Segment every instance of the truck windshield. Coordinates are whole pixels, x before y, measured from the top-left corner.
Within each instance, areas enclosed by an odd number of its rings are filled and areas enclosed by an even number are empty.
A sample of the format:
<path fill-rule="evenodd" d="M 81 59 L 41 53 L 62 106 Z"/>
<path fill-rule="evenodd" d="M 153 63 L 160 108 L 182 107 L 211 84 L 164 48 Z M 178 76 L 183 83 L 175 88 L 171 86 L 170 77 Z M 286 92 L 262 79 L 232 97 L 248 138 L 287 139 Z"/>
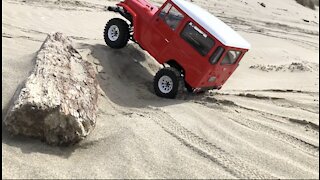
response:
<path fill-rule="evenodd" d="M 201 31 L 200 28 L 195 25 L 191 22 L 189 22 L 184 28 L 182 32 L 181 33 L 181 37 L 200 53 L 203 56 L 205 56 L 210 50 L 214 45 L 214 40 L 208 36 L 205 32 Z"/>
<path fill-rule="evenodd" d="M 241 53 L 241 51 L 231 50 L 229 50 L 224 57 L 221 63 L 221 65 L 228 64 L 234 64 L 238 59 Z"/>

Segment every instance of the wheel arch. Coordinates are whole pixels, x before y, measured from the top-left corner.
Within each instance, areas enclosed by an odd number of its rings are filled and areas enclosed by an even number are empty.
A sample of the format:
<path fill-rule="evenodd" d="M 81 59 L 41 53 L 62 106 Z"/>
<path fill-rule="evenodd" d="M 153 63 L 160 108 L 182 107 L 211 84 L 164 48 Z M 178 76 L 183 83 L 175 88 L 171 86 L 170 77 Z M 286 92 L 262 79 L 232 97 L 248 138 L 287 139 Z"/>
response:
<path fill-rule="evenodd" d="M 179 71 L 180 71 L 183 76 L 185 76 L 185 74 L 186 72 L 184 67 L 175 60 L 173 59 L 171 59 L 165 62 L 165 64 L 167 64 L 171 67 L 175 68 Z"/>
<path fill-rule="evenodd" d="M 130 14 L 132 20 L 131 21 L 129 20 L 133 27 L 135 27 L 134 30 L 135 31 L 137 31 L 137 28 L 139 28 L 138 24 L 137 26 L 138 20 L 137 22 L 138 17 L 137 19 L 137 14 L 126 4 L 122 2 L 120 3 L 118 3 L 117 6 L 119 6 L 123 8 L 128 14 Z M 137 39 L 137 33 L 133 33 L 134 38 Z"/>
<path fill-rule="evenodd" d="M 126 4 L 122 2 L 120 3 L 119 3 L 116 5 L 122 7 L 133 17 L 133 21 L 135 21 L 137 16 L 135 12 Z"/>

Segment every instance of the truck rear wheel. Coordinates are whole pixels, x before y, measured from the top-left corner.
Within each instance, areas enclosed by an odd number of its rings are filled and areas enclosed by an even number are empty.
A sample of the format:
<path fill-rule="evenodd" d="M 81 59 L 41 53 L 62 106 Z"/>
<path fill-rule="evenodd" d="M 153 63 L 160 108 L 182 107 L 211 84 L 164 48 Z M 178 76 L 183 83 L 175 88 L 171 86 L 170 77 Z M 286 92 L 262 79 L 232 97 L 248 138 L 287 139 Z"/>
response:
<path fill-rule="evenodd" d="M 177 69 L 170 67 L 165 67 L 167 68 L 160 69 L 156 74 L 154 78 L 154 82 L 153 83 L 155 92 L 157 96 L 167 98 L 171 98 L 171 99 L 175 98 L 179 91 L 181 84 L 182 80 L 183 82 L 181 75 Z"/>
<path fill-rule="evenodd" d="M 119 18 L 112 18 L 106 25 L 104 31 L 104 39 L 106 43 L 109 47 L 117 49 L 122 48 L 127 45 L 127 43 L 129 39 L 129 27 L 127 23 L 123 20 Z"/>

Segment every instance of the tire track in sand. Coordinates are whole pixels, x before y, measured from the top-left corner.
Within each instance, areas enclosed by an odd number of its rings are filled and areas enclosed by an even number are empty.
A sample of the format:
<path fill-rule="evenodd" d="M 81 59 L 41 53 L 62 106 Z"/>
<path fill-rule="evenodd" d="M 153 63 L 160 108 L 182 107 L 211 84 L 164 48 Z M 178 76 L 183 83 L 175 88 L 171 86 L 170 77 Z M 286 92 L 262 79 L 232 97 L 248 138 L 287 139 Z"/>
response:
<path fill-rule="evenodd" d="M 263 132 L 264 133 L 275 138 L 291 145 L 313 156 L 319 157 L 319 147 L 313 144 L 307 142 L 294 136 L 281 131 L 269 126 L 260 123 L 254 120 L 251 120 L 238 114 L 237 117 L 242 117 L 238 119 L 228 116 L 228 120 L 229 119 L 241 125 L 249 128 L 255 131 Z"/>
<path fill-rule="evenodd" d="M 263 132 L 268 135 L 280 140 L 296 148 L 297 148 L 306 153 L 316 157 L 319 157 L 319 148 L 318 146 L 305 141 L 299 138 L 281 131 L 272 127 L 263 124 L 258 122 L 253 119 L 247 119 L 249 118 L 243 116 L 239 113 L 237 113 L 237 115 L 238 119 L 225 115 L 229 119 L 241 125 L 249 128 L 255 131 Z M 207 107 L 212 108 L 207 104 L 210 103 L 219 103 L 223 105 L 225 106 L 223 107 L 228 107 L 231 112 L 234 112 L 234 108 L 238 108 L 251 112 L 256 113 L 261 116 L 268 116 L 275 117 L 275 118 L 287 120 L 292 123 L 293 119 L 288 117 L 282 116 L 259 110 L 246 107 L 238 104 L 233 101 L 229 100 L 220 100 L 212 98 L 206 98 L 203 103 L 195 102 L 196 103 L 197 103 Z M 318 126 L 310 122 L 308 123 L 312 125 L 311 127 L 314 129 L 317 127 L 318 130 Z M 302 120 L 296 120 L 294 121 L 305 122 Z"/>
<path fill-rule="evenodd" d="M 232 175 L 238 178 L 271 179 L 277 178 L 269 174 L 249 165 L 249 164 L 225 151 L 220 147 L 195 134 L 181 125 L 169 115 L 162 110 L 158 108 L 151 108 L 157 111 L 157 113 L 152 113 L 154 117 L 159 117 L 157 118 L 151 118 L 155 123 L 159 125 L 162 129 L 182 143 L 187 147 L 199 155 L 221 166 L 221 167 Z"/>

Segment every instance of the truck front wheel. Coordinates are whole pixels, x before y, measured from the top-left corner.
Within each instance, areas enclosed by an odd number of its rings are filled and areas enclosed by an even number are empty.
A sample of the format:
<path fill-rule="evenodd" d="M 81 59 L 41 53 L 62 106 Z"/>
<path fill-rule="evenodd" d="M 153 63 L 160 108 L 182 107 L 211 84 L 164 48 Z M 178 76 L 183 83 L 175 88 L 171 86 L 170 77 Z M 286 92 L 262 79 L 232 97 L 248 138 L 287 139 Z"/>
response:
<path fill-rule="evenodd" d="M 127 23 L 123 20 L 118 18 L 112 18 L 106 25 L 104 31 L 104 39 L 106 43 L 109 47 L 117 49 L 122 48 L 126 45 L 129 39 L 129 27 Z"/>
<path fill-rule="evenodd" d="M 171 98 L 171 99 L 175 98 L 179 91 L 181 84 L 182 80 L 181 73 L 179 73 L 179 71 L 174 68 L 170 67 L 165 67 L 167 68 L 160 69 L 156 74 L 154 78 L 154 82 L 153 83 L 155 92 L 157 96 L 167 98 Z"/>

